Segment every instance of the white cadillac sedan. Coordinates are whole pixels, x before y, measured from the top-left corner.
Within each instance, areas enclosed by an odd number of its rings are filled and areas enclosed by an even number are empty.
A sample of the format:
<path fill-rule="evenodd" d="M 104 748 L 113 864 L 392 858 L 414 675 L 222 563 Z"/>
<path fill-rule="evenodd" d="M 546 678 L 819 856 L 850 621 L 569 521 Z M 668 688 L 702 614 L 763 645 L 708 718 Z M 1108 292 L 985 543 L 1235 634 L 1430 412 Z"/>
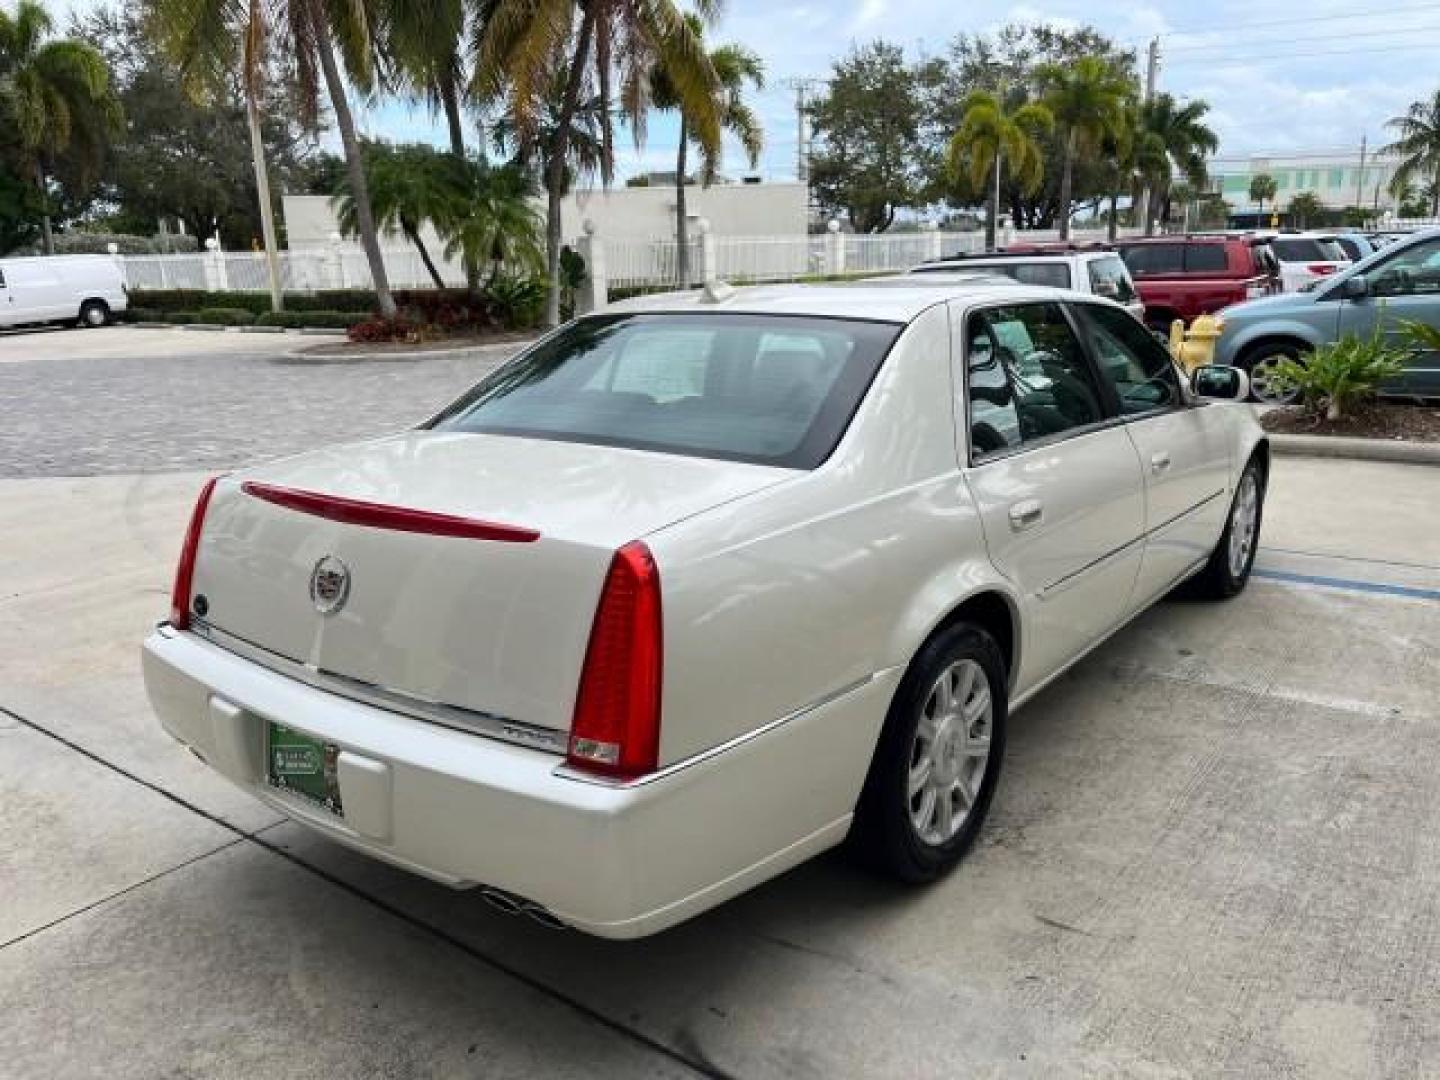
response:
<path fill-rule="evenodd" d="M 996 790 L 1010 711 L 1179 583 L 1219 599 L 1243 589 L 1255 555 L 1270 453 L 1249 408 L 1214 400 L 1244 398 L 1244 375 L 1230 368 L 1200 369 L 1191 386 L 1148 332 L 1118 305 L 1081 294 L 1015 285 L 919 284 L 714 289 L 634 301 L 568 324 L 530 347 L 417 430 L 291 458 L 213 480 L 202 491 L 183 546 L 169 619 L 143 645 L 147 691 L 166 730 L 224 775 L 295 820 L 376 857 L 453 886 L 479 885 L 493 903 L 610 938 L 645 936 L 688 918 L 843 841 L 905 881 L 928 882 L 955 865 L 974 839 Z"/>

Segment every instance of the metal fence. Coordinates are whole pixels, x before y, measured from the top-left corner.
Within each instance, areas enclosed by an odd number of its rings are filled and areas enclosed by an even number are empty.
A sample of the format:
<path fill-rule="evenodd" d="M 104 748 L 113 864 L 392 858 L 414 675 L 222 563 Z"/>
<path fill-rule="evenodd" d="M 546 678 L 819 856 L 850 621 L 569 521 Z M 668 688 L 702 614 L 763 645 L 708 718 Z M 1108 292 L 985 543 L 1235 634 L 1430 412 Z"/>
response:
<path fill-rule="evenodd" d="M 779 282 L 829 274 L 856 274 L 901 271 L 932 258 L 983 251 L 983 233 L 920 231 L 871 235 L 838 233 L 742 237 L 695 235 L 689 241 L 690 285 L 710 276 L 734 283 Z M 270 284 L 264 255 L 256 252 L 204 252 L 167 255 L 119 256 L 127 286 L 133 289 L 174 289 L 266 291 Z M 373 287 L 368 262 L 357 244 L 342 244 L 319 250 L 281 252 L 279 258 L 283 289 L 298 291 Z M 602 245 L 609 289 L 662 287 L 678 283 L 677 245 L 673 239 L 596 238 Z M 389 247 L 383 252 L 390 285 L 400 288 L 428 288 L 434 284 L 415 247 Z M 464 273 L 458 262 L 445 259 L 441 251 L 430 252 L 447 287 L 464 285 Z M 1001 241 L 1006 244 L 1048 242 L 1059 238 L 1055 230 L 1007 231 Z M 1103 230 L 1072 231 L 1075 242 L 1102 241 L 1107 237 Z"/>

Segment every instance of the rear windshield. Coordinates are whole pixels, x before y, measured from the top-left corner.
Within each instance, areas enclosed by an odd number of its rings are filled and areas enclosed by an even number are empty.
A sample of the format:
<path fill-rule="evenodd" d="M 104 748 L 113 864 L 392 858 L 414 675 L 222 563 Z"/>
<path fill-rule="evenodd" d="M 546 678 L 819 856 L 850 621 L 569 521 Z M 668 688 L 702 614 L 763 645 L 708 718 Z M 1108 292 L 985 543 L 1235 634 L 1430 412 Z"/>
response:
<path fill-rule="evenodd" d="M 1153 243 L 1122 248 L 1122 256 L 1131 274 L 1136 277 L 1152 275 L 1177 274 L 1183 272 L 1185 244 L 1181 243 Z"/>
<path fill-rule="evenodd" d="M 788 316 L 683 313 L 598 316 L 573 323 L 490 375 L 432 422 L 433 429 L 497 434 L 615 446 L 805 469 L 815 468 L 830 455 L 902 326 L 894 323 Z"/>
<path fill-rule="evenodd" d="M 1345 259 L 1344 254 L 1334 245 L 1328 241 L 1305 237 L 1293 237 L 1285 238 L 1277 237 L 1271 239 L 1270 246 L 1281 262 L 1332 261 Z"/>

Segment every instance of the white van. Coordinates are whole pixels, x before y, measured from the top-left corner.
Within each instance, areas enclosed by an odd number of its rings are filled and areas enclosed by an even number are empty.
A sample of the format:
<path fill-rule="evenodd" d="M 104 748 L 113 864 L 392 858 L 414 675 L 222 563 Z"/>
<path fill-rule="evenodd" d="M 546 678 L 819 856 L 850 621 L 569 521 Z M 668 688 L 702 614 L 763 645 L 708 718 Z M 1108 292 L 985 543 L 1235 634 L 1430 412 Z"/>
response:
<path fill-rule="evenodd" d="M 39 256 L 0 259 L 0 327 L 57 322 L 65 322 L 84 327 L 104 327 L 116 313 L 126 310 L 127 296 L 119 266 L 111 257 L 103 255 L 78 255 L 74 256 Z"/>

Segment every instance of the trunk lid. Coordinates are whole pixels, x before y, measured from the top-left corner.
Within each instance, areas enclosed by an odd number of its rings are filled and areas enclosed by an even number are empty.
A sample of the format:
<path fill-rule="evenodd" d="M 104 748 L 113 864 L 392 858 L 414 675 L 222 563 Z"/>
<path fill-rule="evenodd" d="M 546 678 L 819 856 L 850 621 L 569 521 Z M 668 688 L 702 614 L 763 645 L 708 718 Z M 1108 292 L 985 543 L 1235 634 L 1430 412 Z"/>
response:
<path fill-rule="evenodd" d="M 501 724 L 567 731 L 600 588 L 616 548 L 662 527 L 788 479 L 793 470 L 576 443 L 463 433 L 412 432 L 384 439 L 314 452 L 221 480 L 212 499 L 196 561 L 193 594 L 205 609 L 203 624 L 330 677 L 434 709 L 486 730 Z M 336 577 L 312 596 L 317 567 L 345 578 L 344 597 L 333 612 L 321 612 L 340 585 Z M 396 520 L 395 507 L 422 513 L 420 520 Z M 509 528 L 474 529 L 476 521 Z"/>

